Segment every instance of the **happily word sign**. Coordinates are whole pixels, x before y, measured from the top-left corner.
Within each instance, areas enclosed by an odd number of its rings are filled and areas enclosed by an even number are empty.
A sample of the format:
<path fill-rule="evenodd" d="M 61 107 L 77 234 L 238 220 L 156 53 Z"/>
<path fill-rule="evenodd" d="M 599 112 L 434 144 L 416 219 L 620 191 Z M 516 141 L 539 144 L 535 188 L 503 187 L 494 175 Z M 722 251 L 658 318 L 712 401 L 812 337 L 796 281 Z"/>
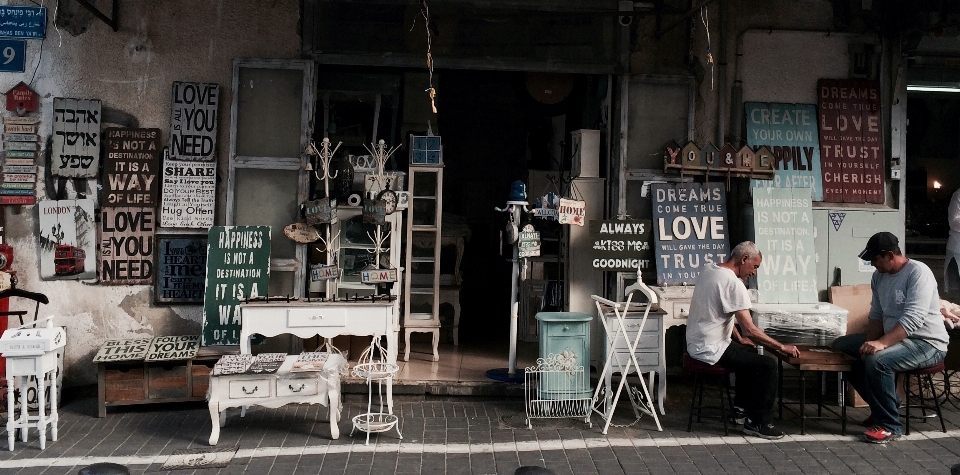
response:
<path fill-rule="evenodd" d="M 98 262 L 98 271 L 101 284 L 109 285 L 146 284 L 151 283 L 154 275 L 154 236 L 156 228 L 155 211 L 151 208 L 102 208 L 100 224 L 100 258 Z"/>
<path fill-rule="evenodd" d="M 589 225 L 589 235 L 592 244 L 591 248 L 592 266 L 596 270 L 607 271 L 633 272 L 650 269 L 652 265 L 650 259 L 652 255 L 651 237 L 652 233 L 651 222 L 647 220 L 590 220 Z"/>
<path fill-rule="evenodd" d="M 818 301 L 816 282 L 816 261 L 814 245 L 814 231 L 812 215 L 811 189 L 807 188 L 781 189 L 753 189 L 755 242 L 763 257 L 761 265 L 757 273 L 757 281 L 760 303 L 802 303 Z"/>
<path fill-rule="evenodd" d="M 879 81 L 855 79 L 820 79 L 817 84 L 818 98 L 820 143 L 825 202 L 884 203 L 884 155 L 880 106 L 881 98 Z"/>
<path fill-rule="evenodd" d="M 105 138 L 104 143 L 106 150 L 104 166 L 104 207 L 155 207 L 158 201 L 159 191 L 158 175 L 161 151 L 161 129 L 108 128 L 104 132 Z"/>
<path fill-rule="evenodd" d="M 729 245 L 727 229 L 727 206 L 724 186 L 719 183 L 682 183 L 676 184 L 656 183 L 652 185 L 654 238 L 654 248 L 660 285 L 681 284 L 693 284 L 702 269 L 709 263 L 720 263 L 726 260 L 729 254 Z"/>
<path fill-rule="evenodd" d="M 821 172 L 821 159 L 816 104 L 791 104 L 748 102 L 744 105 L 746 122 L 747 144 L 752 147 L 766 146 L 772 153 L 775 172 L 772 180 L 752 180 L 753 188 L 813 188 L 813 201 L 823 201 L 823 188 Z"/>
<path fill-rule="evenodd" d="M 188 235 L 170 236 L 157 236 L 156 280 L 155 285 L 155 299 L 156 303 L 181 304 L 198 304 L 203 303 L 206 274 L 207 235 L 201 235 L 192 236 Z"/>
<path fill-rule="evenodd" d="M 219 85 L 214 83 L 174 82 L 172 90 L 170 156 L 176 160 L 215 161 L 217 127 L 218 123 Z"/>
<path fill-rule="evenodd" d="M 160 214 L 161 227 L 179 228 L 206 229 L 213 226 L 216 194 L 216 162 L 187 162 L 168 159 L 164 161 L 162 176 L 163 181 Z"/>
<path fill-rule="evenodd" d="M 208 234 L 208 241 L 206 283 L 204 300 L 203 345 L 238 345 L 241 328 L 241 317 L 240 304 L 243 300 L 268 293 L 271 240 L 271 226 L 216 226 L 211 228 Z"/>
<path fill-rule="evenodd" d="M 94 178 L 98 176 L 101 144 L 100 126 L 101 120 L 101 102 L 96 100 L 61 98 L 54 98 L 54 116 L 51 173 L 56 176 Z"/>

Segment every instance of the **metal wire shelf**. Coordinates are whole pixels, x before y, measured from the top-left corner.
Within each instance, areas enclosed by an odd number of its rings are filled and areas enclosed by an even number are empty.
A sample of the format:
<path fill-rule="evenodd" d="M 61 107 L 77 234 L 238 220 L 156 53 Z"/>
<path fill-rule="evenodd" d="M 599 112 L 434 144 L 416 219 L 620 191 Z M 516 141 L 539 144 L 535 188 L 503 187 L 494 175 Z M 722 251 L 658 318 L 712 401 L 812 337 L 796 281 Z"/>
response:
<path fill-rule="evenodd" d="M 547 419 L 570 418 L 582 419 L 588 426 L 592 427 L 589 417 L 591 408 L 592 394 L 587 376 L 583 366 L 572 364 L 570 359 L 565 356 L 551 353 L 545 358 L 539 358 L 536 365 L 525 369 L 524 374 L 526 421 L 528 428 L 532 429 L 532 419 Z"/>

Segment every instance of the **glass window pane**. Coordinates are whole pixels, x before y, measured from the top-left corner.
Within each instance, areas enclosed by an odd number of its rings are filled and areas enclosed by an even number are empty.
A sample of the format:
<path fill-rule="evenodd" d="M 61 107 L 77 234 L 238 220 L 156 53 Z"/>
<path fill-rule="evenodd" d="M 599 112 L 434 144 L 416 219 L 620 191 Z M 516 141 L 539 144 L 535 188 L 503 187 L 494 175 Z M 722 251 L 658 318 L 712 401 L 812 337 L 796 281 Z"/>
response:
<path fill-rule="evenodd" d="M 241 156 L 272 157 L 299 157 L 301 153 L 301 140 L 303 101 L 303 71 L 299 69 L 240 68 L 239 73 L 237 132 L 237 154 Z"/>
<path fill-rule="evenodd" d="M 269 296 L 281 296 L 294 295 L 295 287 L 295 274 L 292 272 L 271 270 L 269 282 Z"/>
<path fill-rule="evenodd" d="M 675 140 L 683 146 L 687 140 L 690 103 L 689 99 L 690 87 L 686 84 L 669 84 L 633 81 L 629 85 L 628 98 L 629 106 L 628 141 L 626 167 L 633 169 L 663 169 L 663 146 L 671 140 Z"/>
<path fill-rule="evenodd" d="M 296 243 L 284 236 L 283 231 L 284 227 L 298 220 L 299 204 L 297 198 L 297 191 L 299 179 L 298 172 L 293 170 L 235 169 L 236 176 L 234 225 L 270 225 L 272 230 L 271 235 L 271 258 L 295 258 Z"/>

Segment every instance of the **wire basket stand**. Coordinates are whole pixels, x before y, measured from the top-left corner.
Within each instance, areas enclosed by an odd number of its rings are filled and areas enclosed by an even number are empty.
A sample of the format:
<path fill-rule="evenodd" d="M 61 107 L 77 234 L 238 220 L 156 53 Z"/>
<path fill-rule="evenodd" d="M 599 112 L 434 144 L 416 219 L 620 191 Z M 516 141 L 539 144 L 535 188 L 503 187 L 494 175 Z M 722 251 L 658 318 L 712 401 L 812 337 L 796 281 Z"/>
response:
<path fill-rule="evenodd" d="M 391 380 L 399 370 L 399 365 L 386 362 L 386 351 L 381 345 L 379 336 L 374 336 L 371 344 L 360 356 L 352 371 L 354 376 L 366 380 L 368 387 L 368 399 L 367 412 L 352 417 L 353 427 L 350 435 L 359 430 L 367 433 L 365 445 L 369 444 L 370 433 L 380 433 L 389 431 L 395 428 L 400 439 L 402 440 L 402 435 L 398 426 L 398 417 L 394 415 L 384 411 L 383 383 Z M 379 402 L 379 412 L 372 412 L 373 381 L 377 382 Z"/>
<path fill-rule="evenodd" d="M 537 418 L 545 419 L 568 418 L 581 418 L 591 428 L 590 414 L 592 398 L 589 389 L 589 381 L 583 366 L 575 364 L 575 360 L 566 357 L 562 354 L 551 353 L 545 358 L 538 358 L 535 366 L 524 368 L 524 389 L 526 412 L 526 421 L 528 429 L 532 429 L 532 419 Z M 584 382 L 588 392 L 583 392 Z"/>

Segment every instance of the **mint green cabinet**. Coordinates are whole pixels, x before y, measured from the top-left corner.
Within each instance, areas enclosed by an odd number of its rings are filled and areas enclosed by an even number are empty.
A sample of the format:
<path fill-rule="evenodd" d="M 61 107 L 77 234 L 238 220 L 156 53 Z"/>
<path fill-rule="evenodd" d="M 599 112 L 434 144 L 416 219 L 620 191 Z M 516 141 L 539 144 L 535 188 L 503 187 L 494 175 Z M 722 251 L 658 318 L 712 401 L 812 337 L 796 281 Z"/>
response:
<path fill-rule="evenodd" d="M 592 396 L 589 377 L 590 369 L 590 325 L 593 315 L 577 312 L 541 312 L 536 314 L 538 325 L 540 357 L 546 361 L 550 361 L 550 366 L 560 372 L 539 384 L 540 397 L 544 399 L 574 399 Z"/>

